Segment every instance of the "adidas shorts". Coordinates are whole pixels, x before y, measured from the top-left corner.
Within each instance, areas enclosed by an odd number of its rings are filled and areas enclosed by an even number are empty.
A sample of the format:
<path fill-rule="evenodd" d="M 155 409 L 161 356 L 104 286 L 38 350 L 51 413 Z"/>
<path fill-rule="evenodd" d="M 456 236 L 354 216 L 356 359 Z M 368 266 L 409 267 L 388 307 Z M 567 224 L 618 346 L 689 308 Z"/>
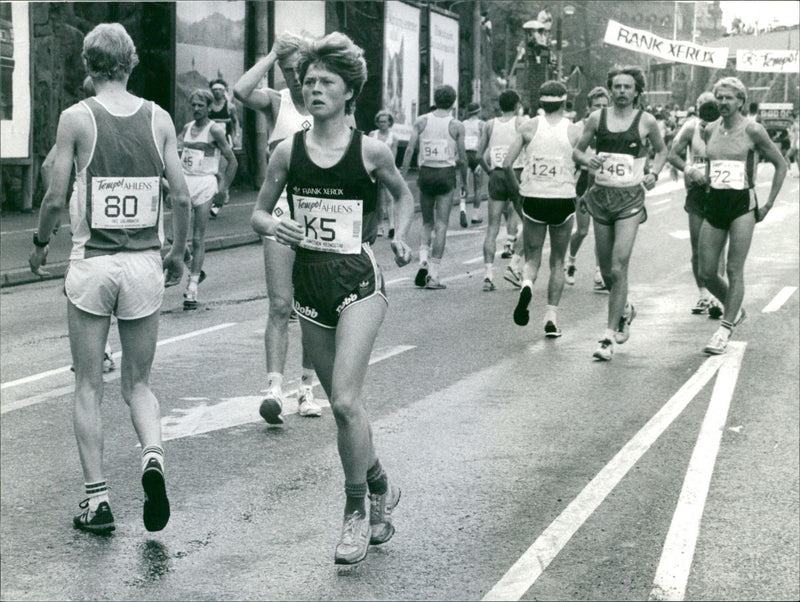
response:
<path fill-rule="evenodd" d="M 341 315 L 346 309 L 378 294 L 388 303 L 382 275 L 369 244 L 363 244 L 360 255 L 341 255 L 335 256 L 313 252 L 297 254 L 293 269 L 294 301 L 293 306 L 299 317 L 326 328 L 336 328 Z"/>
<path fill-rule="evenodd" d="M 645 206 L 645 192 L 641 184 L 629 187 L 607 187 L 595 184 L 585 193 L 582 203 L 597 222 L 608 227 L 617 221 L 640 215 L 640 223 L 646 222 L 647 216 Z"/>
<path fill-rule="evenodd" d="M 704 216 L 707 222 L 715 228 L 727 230 L 736 219 L 756 209 L 758 205 L 756 196 L 755 189 L 736 190 L 728 189 L 715 189 L 711 188 L 706 201 Z"/>
<path fill-rule="evenodd" d="M 196 175 L 186 174 L 185 178 L 189 192 L 192 206 L 197 207 L 202 205 L 211 201 L 213 197 L 218 191 L 218 184 L 215 175 Z"/>
<path fill-rule="evenodd" d="M 536 223 L 554 226 L 559 226 L 565 223 L 575 212 L 575 198 L 544 198 L 522 197 L 521 202 L 522 213 L 525 218 Z"/>
<path fill-rule="evenodd" d="M 164 293 L 164 276 L 160 251 L 122 252 L 71 261 L 66 274 L 64 289 L 69 300 L 78 308 L 88 313 L 101 316 L 115 315 L 122 320 L 132 320 L 147 317 L 160 309 Z"/>

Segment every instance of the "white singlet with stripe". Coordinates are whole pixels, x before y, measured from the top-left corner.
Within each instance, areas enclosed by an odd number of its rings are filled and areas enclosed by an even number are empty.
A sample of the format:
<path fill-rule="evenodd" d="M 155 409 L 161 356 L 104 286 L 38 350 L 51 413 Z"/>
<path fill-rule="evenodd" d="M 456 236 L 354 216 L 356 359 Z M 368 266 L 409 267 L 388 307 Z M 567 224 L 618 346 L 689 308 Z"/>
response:
<path fill-rule="evenodd" d="M 189 122 L 185 127 L 182 135 L 183 143 L 181 158 L 184 173 L 188 175 L 214 175 L 219 171 L 220 150 L 211 136 L 211 129 L 217 122 L 211 120 L 196 135 L 192 135 L 192 129 L 195 125 L 195 121 Z"/>
<path fill-rule="evenodd" d="M 426 116 L 426 125 L 419 138 L 418 166 L 438 168 L 456 166 L 456 143 L 449 130 L 450 123 L 454 118 L 450 115 L 438 117 L 430 113 Z"/>
<path fill-rule="evenodd" d="M 499 118 L 493 118 L 492 132 L 488 144 L 489 161 L 488 162 L 491 169 L 501 169 L 510 146 L 518 134 L 517 125 L 518 118 L 515 116 L 507 121 L 503 121 Z M 513 165 L 514 169 L 522 168 L 524 164 L 523 159 L 524 151 L 522 151 Z"/>
<path fill-rule="evenodd" d="M 570 120 L 563 118 L 552 126 L 544 116 L 537 118 L 537 128 L 533 138 L 528 145 L 521 176 L 520 195 L 528 197 L 545 198 L 572 198 L 576 197 L 575 180 L 575 167 L 572 157 L 573 148 L 569 140 L 568 129 L 571 124 Z"/>

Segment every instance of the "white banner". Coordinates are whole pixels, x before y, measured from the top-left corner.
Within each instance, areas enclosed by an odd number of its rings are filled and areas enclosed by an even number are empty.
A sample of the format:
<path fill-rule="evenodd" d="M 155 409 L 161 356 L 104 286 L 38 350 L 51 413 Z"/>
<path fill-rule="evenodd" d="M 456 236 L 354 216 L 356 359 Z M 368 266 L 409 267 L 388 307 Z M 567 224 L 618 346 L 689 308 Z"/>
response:
<path fill-rule="evenodd" d="M 433 94 L 436 87 L 445 84 L 452 86 L 458 95 L 459 88 L 459 24 L 456 20 L 431 11 L 430 16 L 430 65 L 431 71 L 429 75 L 431 104 L 433 104 Z M 458 99 L 453 106 L 458 107 Z"/>
<path fill-rule="evenodd" d="M 796 50 L 737 50 L 736 57 L 736 71 L 743 71 L 768 72 L 787 73 L 798 73 L 800 70 L 800 53 Z"/>
<path fill-rule="evenodd" d="M 721 69 L 726 67 L 728 56 L 728 48 L 715 48 L 699 46 L 690 42 L 676 41 L 662 38 L 650 32 L 629 27 L 609 19 L 604 41 L 608 44 L 657 57 L 669 61 Z"/>
<path fill-rule="evenodd" d="M 393 132 L 402 140 L 409 140 L 413 124 L 418 114 L 419 82 L 419 67 L 420 9 L 398 1 L 386 1 L 385 6 L 383 86 L 382 107 L 391 112 L 394 118 Z"/>

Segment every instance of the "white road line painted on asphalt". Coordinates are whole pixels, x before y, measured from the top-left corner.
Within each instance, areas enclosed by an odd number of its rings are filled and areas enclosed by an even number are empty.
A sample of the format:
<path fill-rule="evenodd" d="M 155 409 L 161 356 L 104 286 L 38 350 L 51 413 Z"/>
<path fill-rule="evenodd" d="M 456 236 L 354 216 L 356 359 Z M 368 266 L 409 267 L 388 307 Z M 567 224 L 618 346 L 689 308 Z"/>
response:
<path fill-rule="evenodd" d="M 458 230 L 448 229 L 447 238 L 468 235 L 481 234 L 485 234 L 485 225 L 484 227 L 469 229 Z"/>
<path fill-rule="evenodd" d="M 667 536 L 655 577 L 649 600 L 684 600 L 690 571 L 693 560 L 702 517 L 712 475 L 731 401 L 737 381 L 745 349 L 747 343 L 731 342 L 728 347 L 723 364 L 720 368 L 705 417 L 694 449 L 689 464 L 674 516 Z"/>
<path fill-rule="evenodd" d="M 462 263 L 465 265 L 471 265 L 471 264 L 483 262 L 483 257 L 482 255 L 477 257 L 463 261 Z"/>
<path fill-rule="evenodd" d="M 786 301 L 797 291 L 797 287 L 785 287 L 762 309 L 762 313 L 767 313 L 774 312 L 781 308 Z"/>
<path fill-rule="evenodd" d="M 577 531 L 599 506 L 622 479 L 680 414 L 717 371 L 725 360 L 725 356 L 714 356 L 707 359 L 679 390 L 612 459 L 545 530 L 482 600 L 519 600 L 530 588 Z"/>
<path fill-rule="evenodd" d="M 75 388 L 73 383 L 38 395 L 4 404 L 0 400 L 0 414 L 39 403 L 48 399 L 69 393 Z M 157 346 L 166 345 L 206 334 L 235 325 L 235 323 L 223 323 L 211 327 L 176 336 L 157 342 Z M 70 366 L 65 366 L 60 368 L 40 373 L 2 384 L 0 388 L 5 389 L 40 380 L 51 376 L 70 371 Z M 104 375 L 104 381 L 109 382 L 119 377 L 119 370 L 108 374 Z M 122 355 L 120 351 L 113 353 L 114 359 L 119 359 Z"/>
<path fill-rule="evenodd" d="M 670 232 L 670 236 L 680 240 L 688 240 L 690 237 L 690 232 L 687 230 L 680 230 L 676 231 Z"/>
<path fill-rule="evenodd" d="M 220 403 L 210 405 L 203 403 L 190 408 L 173 410 L 174 413 L 162 418 L 162 437 L 164 441 L 189 437 L 223 429 L 261 421 L 258 411 L 262 396 L 246 396 L 223 399 Z M 414 346 L 401 345 L 375 350 L 372 355 L 369 364 L 374 364 L 415 348 Z M 283 416 L 297 413 L 297 388 L 285 391 L 285 405 L 283 409 Z M 327 400 L 316 400 L 321 407 L 330 407 Z"/>
<path fill-rule="evenodd" d="M 401 282 L 405 281 L 410 280 L 410 277 L 401 277 L 386 281 L 385 280 L 385 285 L 388 286 Z"/>

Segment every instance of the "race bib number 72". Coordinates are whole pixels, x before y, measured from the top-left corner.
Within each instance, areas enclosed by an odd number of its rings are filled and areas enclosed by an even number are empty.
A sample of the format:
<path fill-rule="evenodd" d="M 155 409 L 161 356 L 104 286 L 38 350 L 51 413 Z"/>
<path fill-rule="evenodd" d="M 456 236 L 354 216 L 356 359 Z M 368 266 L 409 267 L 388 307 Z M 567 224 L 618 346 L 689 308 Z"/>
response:
<path fill-rule="evenodd" d="M 363 200 L 330 199 L 293 195 L 294 213 L 294 220 L 303 227 L 305 239 L 299 245 L 306 249 L 346 254 L 360 254 L 361 246 Z"/>
<path fill-rule="evenodd" d="M 91 227 L 98 229 L 128 229 L 154 227 L 158 220 L 160 196 L 160 177 L 91 177 Z"/>
<path fill-rule="evenodd" d="M 744 161 L 728 160 L 710 160 L 709 177 L 711 187 L 717 189 L 730 189 L 743 190 L 746 188 L 745 165 Z"/>

